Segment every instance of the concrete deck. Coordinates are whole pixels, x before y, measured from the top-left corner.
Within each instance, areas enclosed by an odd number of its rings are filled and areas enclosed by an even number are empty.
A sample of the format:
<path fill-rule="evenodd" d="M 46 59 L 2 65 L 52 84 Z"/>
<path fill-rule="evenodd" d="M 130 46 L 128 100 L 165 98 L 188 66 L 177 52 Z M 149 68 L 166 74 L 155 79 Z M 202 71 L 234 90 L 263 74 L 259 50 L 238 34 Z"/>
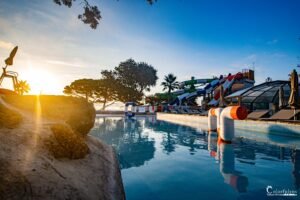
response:
<path fill-rule="evenodd" d="M 293 124 L 284 122 L 266 121 L 242 120 L 244 121 L 235 121 L 235 131 L 236 129 L 235 135 L 238 137 L 243 137 L 259 141 L 278 144 L 282 146 L 286 146 L 293 147 L 300 149 L 300 124 Z M 207 124 L 208 118 L 204 116 L 191 115 L 181 114 L 157 113 L 157 119 L 181 125 L 188 126 L 192 127 L 200 131 L 207 131 Z"/>

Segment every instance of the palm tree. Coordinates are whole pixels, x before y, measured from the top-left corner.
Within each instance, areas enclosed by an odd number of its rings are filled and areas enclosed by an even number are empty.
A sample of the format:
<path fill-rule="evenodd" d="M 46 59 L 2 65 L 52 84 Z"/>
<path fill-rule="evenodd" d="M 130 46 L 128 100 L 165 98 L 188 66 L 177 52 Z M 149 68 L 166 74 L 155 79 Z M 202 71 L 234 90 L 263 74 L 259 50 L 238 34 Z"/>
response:
<path fill-rule="evenodd" d="M 30 87 L 28 83 L 26 82 L 28 81 L 24 81 L 22 80 L 18 82 L 16 86 L 16 89 L 19 94 L 22 95 L 25 93 L 28 93 L 30 91 Z"/>
<path fill-rule="evenodd" d="M 160 84 L 163 86 L 163 90 L 168 90 L 168 103 L 170 100 L 171 93 L 175 88 L 176 90 L 179 86 L 179 82 L 175 80 L 178 78 L 177 77 L 171 73 L 167 75 L 164 77 L 164 81 Z"/>

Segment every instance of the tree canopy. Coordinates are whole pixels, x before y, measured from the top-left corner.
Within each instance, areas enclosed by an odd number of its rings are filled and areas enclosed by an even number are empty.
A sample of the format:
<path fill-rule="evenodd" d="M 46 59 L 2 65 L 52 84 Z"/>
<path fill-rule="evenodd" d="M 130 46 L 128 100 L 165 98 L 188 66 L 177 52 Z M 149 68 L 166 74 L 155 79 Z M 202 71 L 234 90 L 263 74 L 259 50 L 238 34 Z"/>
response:
<path fill-rule="evenodd" d="M 179 82 L 175 80 L 178 78 L 176 76 L 172 74 L 169 74 L 164 77 L 164 81 L 160 84 L 163 86 L 163 90 L 167 90 L 168 97 L 168 101 L 170 100 L 171 96 L 171 92 L 179 87 Z"/>
<path fill-rule="evenodd" d="M 160 104 L 170 102 L 168 101 L 173 100 L 177 97 L 176 95 L 171 93 L 172 94 L 164 93 L 156 93 L 153 95 L 148 95 L 146 98 L 146 103 L 152 105 L 158 105 Z"/>
<path fill-rule="evenodd" d="M 17 83 L 16 87 L 16 91 L 17 89 L 18 94 L 23 95 L 24 93 L 28 93 L 30 91 L 30 87 L 28 83 L 26 82 L 28 81 L 21 80 Z"/>
<path fill-rule="evenodd" d="M 89 0 L 82 0 L 81 5 L 83 5 L 83 9 L 84 11 L 83 13 L 78 15 L 78 19 L 79 19 L 84 23 L 88 25 L 93 29 L 96 29 L 99 23 L 102 18 L 101 13 L 98 7 L 99 6 L 91 5 L 90 6 Z M 62 5 L 66 6 L 70 8 L 76 0 L 53 0 L 53 2 L 60 6 Z M 145 0 L 151 5 L 158 0 Z"/>
<path fill-rule="evenodd" d="M 73 81 L 71 84 L 65 87 L 63 92 L 68 95 L 77 96 L 86 98 L 87 101 L 94 101 L 95 99 L 95 88 L 97 88 L 97 81 L 92 79 L 80 79 Z"/>
<path fill-rule="evenodd" d="M 153 68 L 154 67 L 144 62 L 140 62 L 138 63 L 133 60 L 134 59 L 129 59 L 124 62 L 122 62 L 114 69 L 117 80 L 121 82 L 122 85 L 132 88 L 136 90 L 141 93 L 143 93 L 146 89 L 146 91 L 150 91 L 150 87 L 155 86 L 158 78 L 157 75 L 157 70 Z"/>
<path fill-rule="evenodd" d="M 137 63 L 132 58 L 120 63 L 120 64 L 112 70 L 105 70 L 101 71 L 101 75 L 100 79 L 81 79 L 73 81 L 72 83 L 64 88 L 64 93 L 68 95 L 83 97 L 88 101 L 93 102 L 102 103 L 103 107 L 101 108 L 104 109 L 110 105 L 117 101 L 124 102 L 132 101 L 137 102 L 141 101 L 143 96 L 144 96 L 144 92 L 149 91 L 151 87 L 156 85 L 157 78 L 157 70 L 150 65 L 144 62 Z"/>

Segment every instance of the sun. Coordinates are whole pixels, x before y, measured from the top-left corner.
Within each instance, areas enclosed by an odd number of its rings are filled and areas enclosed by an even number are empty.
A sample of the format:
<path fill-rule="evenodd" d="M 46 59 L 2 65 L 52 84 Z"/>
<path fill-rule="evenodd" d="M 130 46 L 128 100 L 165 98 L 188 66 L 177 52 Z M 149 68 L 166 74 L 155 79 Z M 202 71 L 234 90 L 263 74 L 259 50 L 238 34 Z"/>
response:
<path fill-rule="evenodd" d="M 28 71 L 23 72 L 21 79 L 27 81 L 30 86 L 30 90 L 29 94 L 54 94 L 58 93 L 59 87 L 59 81 L 57 77 L 52 73 L 51 72 L 44 69 L 36 69 L 32 67 L 30 67 Z"/>

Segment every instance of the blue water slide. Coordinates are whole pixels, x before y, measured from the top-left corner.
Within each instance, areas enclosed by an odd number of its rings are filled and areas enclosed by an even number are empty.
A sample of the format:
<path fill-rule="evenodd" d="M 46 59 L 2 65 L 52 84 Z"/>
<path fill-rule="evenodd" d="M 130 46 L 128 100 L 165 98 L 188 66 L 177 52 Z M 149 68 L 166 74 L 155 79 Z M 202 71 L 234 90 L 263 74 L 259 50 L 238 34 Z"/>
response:
<path fill-rule="evenodd" d="M 181 105 L 182 102 L 188 99 L 192 98 L 196 96 L 203 96 L 209 93 L 213 90 L 220 84 L 220 80 L 219 79 L 215 79 L 217 80 L 214 80 L 209 83 L 205 84 L 205 86 L 197 89 L 195 92 L 189 93 L 188 92 L 178 96 L 175 101 L 170 104 L 172 105 Z"/>

